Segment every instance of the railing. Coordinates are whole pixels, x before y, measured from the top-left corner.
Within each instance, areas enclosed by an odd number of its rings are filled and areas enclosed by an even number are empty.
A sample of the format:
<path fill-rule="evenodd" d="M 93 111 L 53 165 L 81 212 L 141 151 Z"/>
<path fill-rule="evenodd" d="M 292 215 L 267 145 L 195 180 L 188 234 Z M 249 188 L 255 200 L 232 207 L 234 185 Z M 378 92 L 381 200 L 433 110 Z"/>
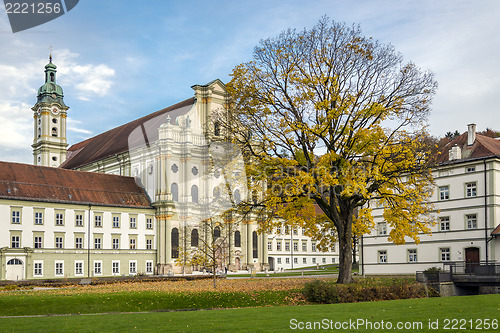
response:
<path fill-rule="evenodd" d="M 469 263 L 463 262 L 453 262 L 445 265 L 448 266 L 448 270 L 452 276 L 457 275 L 492 276 L 496 276 L 496 275 L 500 276 L 500 264 L 492 262 Z"/>
<path fill-rule="evenodd" d="M 451 262 L 443 263 L 444 270 L 439 269 L 428 271 L 420 271 L 416 272 L 416 281 L 426 283 L 452 282 L 454 277 L 475 276 L 500 276 L 500 263 L 492 262 L 466 263 L 468 262 Z"/>

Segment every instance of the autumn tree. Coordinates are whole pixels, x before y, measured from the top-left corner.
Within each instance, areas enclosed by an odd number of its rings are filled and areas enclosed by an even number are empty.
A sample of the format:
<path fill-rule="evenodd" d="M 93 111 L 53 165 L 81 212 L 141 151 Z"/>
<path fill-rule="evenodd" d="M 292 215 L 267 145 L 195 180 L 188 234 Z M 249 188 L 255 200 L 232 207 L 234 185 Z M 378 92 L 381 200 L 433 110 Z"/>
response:
<path fill-rule="evenodd" d="M 265 192 L 264 199 L 251 203 L 254 207 L 265 208 L 266 216 L 261 225 L 263 231 L 271 232 L 283 220 L 292 227 L 304 227 L 307 235 L 317 239 L 319 248 L 326 248 L 338 239 L 340 255 L 338 283 L 352 282 L 353 236 L 368 233 L 373 226 L 371 208 L 375 205 L 385 206 L 384 217 L 391 227 L 389 240 L 403 244 L 407 236 L 417 241 L 419 232 L 428 232 L 431 219 L 427 215 L 430 207 L 427 201 L 432 181 L 425 141 L 425 126 L 436 84 L 431 73 L 420 69 L 413 63 L 404 63 L 401 55 L 391 46 L 363 36 L 360 28 L 331 21 L 324 16 L 311 30 L 286 30 L 275 38 L 262 40 L 254 50 L 252 61 L 237 66 L 232 73 L 232 79 L 227 86 L 230 97 L 230 120 L 222 125 L 234 132 L 233 138 L 243 148 L 247 162 L 247 172 L 252 190 Z"/>

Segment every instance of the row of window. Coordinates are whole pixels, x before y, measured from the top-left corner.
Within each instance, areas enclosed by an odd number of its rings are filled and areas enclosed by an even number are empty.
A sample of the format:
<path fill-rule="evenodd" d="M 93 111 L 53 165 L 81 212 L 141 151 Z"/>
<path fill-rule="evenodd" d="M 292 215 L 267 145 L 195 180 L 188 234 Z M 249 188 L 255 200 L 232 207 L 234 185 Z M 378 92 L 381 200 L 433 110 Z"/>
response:
<path fill-rule="evenodd" d="M 465 217 L 465 228 L 468 229 L 477 229 L 478 227 L 478 223 L 477 214 L 473 213 L 475 214 L 466 214 Z M 450 219 L 449 215 L 444 217 L 439 217 L 439 227 L 440 231 L 450 231 Z"/>
<path fill-rule="evenodd" d="M 21 209 L 13 209 L 11 216 L 11 224 L 21 224 Z M 34 225 L 44 225 L 44 213 L 41 211 L 34 213 Z M 55 213 L 55 226 L 65 226 L 65 218 L 64 213 Z M 75 227 L 84 227 L 84 214 L 75 214 Z M 103 227 L 103 216 L 100 214 L 94 214 L 94 227 Z M 120 216 L 112 216 L 112 224 L 113 228 L 120 228 Z M 129 217 L 129 226 L 132 230 L 137 228 L 137 217 Z M 146 229 L 153 229 L 153 218 L 146 218 Z"/>
<path fill-rule="evenodd" d="M 407 262 L 410 263 L 416 263 L 418 262 L 418 258 L 417 249 L 408 249 L 407 252 Z M 440 248 L 439 251 L 439 260 L 442 261 L 449 261 L 451 260 L 450 255 L 450 248 Z M 378 253 L 378 262 L 381 263 L 387 263 L 388 259 L 387 250 L 379 250 Z"/>
<path fill-rule="evenodd" d="M 173 228 L 171 232 L 171 258 L 178 258 L 179 254 L 179 231 L 177 228 Z M 252 254 L 253 258 L 258 258 L 258 239 L 257 232 L 253 231 L 252 234 Z M 193 229 L 191 232 L 191 247 L 197 247 L 199 243 L 199 236 L 198 229 Z M 240 231 L 234 231 L 234 247 L 241 247 L 241 235 Z M 221 237 L 221 230 L 218 226 L 213 229 L 213 239 L 215 240 Z"/>
<path fill-rule="evenodd" d="M 465 184 L 465 197 L 469 198 L 472 197 L 476 197 L 477 195 L 477 183 L 475 182 L 468 182 L 466 183 Z M 450 187 L 451 186 L 448 185 L 444 186 L 440 186 L 439 189 L 438 199 L 442 201 L 451 199 L 450 198 Z"/>
<path fill-rule="evenodd" d="M 177 202 L 179 201 L 179 189 L 178 184 L 174 182 L 171 185 L 170 191 L 172 195 L 172 201 Z M 196 185 L 192 185 L 191 188 L 191 202 L 195 203 L 199 203 L 198 186 Z M 234 191 L 232 200 L 233 200 L 236 205 L 237 205 L 241 203 L 241 194 L 239 190 L 238 189 Z M 220 188 L 216 186 L 213 190 L 213 196 L 216 200 L 220 197 L 221 193 Z"/>
<path fill-rule="evenodd" d="M 21 237 L 18 235 L 12 235 L 11 238 L 11 248 L 21 248 Z M 64 249 L 64 236 L 56 236 L 54 239 L 54 248 L 59 249 Z M 40 249 L 44 248 L 43 240 L 43 236 L 34 236 L 34 249 Z M 84 249 L 84 235 L 80 236 L 75 236 L 75 249 Z M 94 237 L 94 249 L 102 249 L 102 237 Z M 112 237 L 112 249 L 120 249 L 120 237 Z M 136 237 L 129 237 L 129 249 L 136 249 L 137 240 Z M 146 249 L 149 250 L 153 249 L 153 238 L 146 238 Z"/>
<path fill-rule="evenodd" d="M 283 251 L 282 242 L 281 240 L 277 240 L 276 243 L 276 251 Z M 302 241 L 301 244 L 302 244 L 301 248 L 302 252 L 307 252 L 308 250 L 307 241 Z M 298 253 L 299 249 L 299 242 L 294 240 L 293 245 L 293 251 Z M 284 251 L 290 251 L 291 242 L 289 241 L 285 241 Z M 269 238 L 268 243 L 268 251 L 273 251 L 273 240 Z M 316 242 L 311 242 L 311 252 L 315 252 L 317 251 Z M 331 250 L 333 253 L 335 250 L 335 245 L 336 244 L 332 245 Z"/>
<path fill-rule="evenodd" d="M 84 276 L 84 268 L 85 262 L 82 260 L 75 260 L 74 263 L 74 276 Z M 44 263 L 42 260 L 34 261 L 34 269 L 33 273 L 35 277 L 42 277 L 44 270 Z M 64 276 L 64 267 L 65 263 L 63 260 L 55 261 L 54 270 L 54 276 Z M 93 274 L 94 276 L 103 274 L 103 260 L 93 260 Z M 128 260 L 128 274 L 132 274 L 134 275 L 138 273 L 137 260 Z M 120 260 L 114 260 L 111 262 L 112 266 L 112 275 L 118 275 L 122 274 L 120 268 Z M 145 274 L 153 274 L 153 260 L 145 261 Z"/>
<path fill-rule="evenodd" d="M 465 229 L 478 229 L 478 223 L 477 214 L 473 213 L 474 214 L 465 214 Z M 439 223 L 439 231 L 450 231 L 450 216 L 438 217 Z M 377 225 L 377 235 L 387 235 L 387 222 L 378 222 Z"/>
<path fill-rule="evenodd" d="M 302 259 L 302 264 L 308 264 L 308 258 L 304 257 Z M 322 264 L 326 264 L 327 262 L 327 258 L 324 257 L 320 259 Z M 290 257 L 285 257 L 285 264 L 290 264 Z M 293 259 L 293 263 L 296 264 L 298 264 L 299 260 L 299 258 L 295 257 Z M 312 264 L 316 264 L 318 259 L 313 257 L 311 261 Z M 277 264 L 282 264 L 282 258 L 277 258 Z M 336 258 L 331 258 L 331 263 L 334 264 L 336 263 Z"/>

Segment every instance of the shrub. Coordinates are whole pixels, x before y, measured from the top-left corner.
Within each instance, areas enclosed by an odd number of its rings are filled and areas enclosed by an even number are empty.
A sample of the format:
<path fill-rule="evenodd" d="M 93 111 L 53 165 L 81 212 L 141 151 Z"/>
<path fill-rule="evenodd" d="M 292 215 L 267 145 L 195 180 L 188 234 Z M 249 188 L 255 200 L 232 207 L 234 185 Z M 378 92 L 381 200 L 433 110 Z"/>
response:
<path fill-rule="evenodd" d="M 304 294 L 307 299 L 312 302 L 329 304 L 330 303 L 338 303 L 338 297 L 337 290 L 336 286 L 331 283 L 319 280 L 313 280 L 315 281 L 305 284 L 304 290 Z"/>
<path fill-rule="evenodd" d="M 402 279 L 384 279 L 392 281 L 360 281 L 355 283 L 342 285 L 340 284 L 335 284 L 317 280 L 306 284 L 304 290 L 304 295 L 308 301 L 318 303 L 344 303 L 400 299 L 421 298 L 426 297 L 429 290 L 426 291 L 425 286 L 418 284 L 413 281 Z M 429 296 L 435 296 L 438 294 L 431 289 Z"/>

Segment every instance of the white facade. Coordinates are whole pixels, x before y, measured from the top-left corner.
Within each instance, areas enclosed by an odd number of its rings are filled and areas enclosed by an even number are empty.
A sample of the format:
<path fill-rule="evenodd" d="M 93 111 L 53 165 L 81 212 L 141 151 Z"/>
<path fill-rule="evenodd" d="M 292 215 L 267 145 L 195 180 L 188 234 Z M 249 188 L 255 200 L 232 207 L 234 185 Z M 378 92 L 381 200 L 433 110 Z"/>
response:
<path fill-rule="evenodd" d="M 292 229 L 284 225 L 272 234 L 268 235 L 267 242 L 270 270 L 281 271 L 287 269 L 294 269 L 308 267 L 318 267 L 328 265 L 334 265 L 339 263 L 338 243 L 335 243 L 328 251 L 324 252 L 320 251 L 316 246 L 317 242 L 309 237 L 305 236 L 303 228 L 298 228 Z"/>
<path fill-rule="evenodd" d="M 431 229 L 431 234 L 421 234 L 419 244 L 408 238 L 405 245 L 395 245 L 387 240 L 390 228 L 386 225 L 382 216 L 382 207 L 373 210 L 376 227 L 371 234 L 363 237 L 362 257 L 365 274 L 413 274 L 431 267 L 444 268 L 444 264 L 451 262 L 497 261 L 500 257 L 500 239 L 491 236 L 492 231 L 500 224 L 500 156 L 491 156 L 474 157 L 473 147 L 474 141 L 462 149 L 458 145 L 451 149 L 448 159 L 433 169 L 433 176 L 436 184 L 434 193 L 430 199 L 435 207 L 436 224 Z M 494 139 L 488 139 L 489 143 L 495 145 Z M 474 127 L 474 140 L 476 136 Z"/>
<path fill-rule="evenodd" d="M 128 268 L 123 265 L 131 258 L 137 262 L 137 273 L 153 274 L 153 268 L 157 261 L 156 254 L 156 225 L 154 208 L 135 208 L 104 206 L 94 206 L 65 203 L 0 199 L 0 225 L 4 232 L 0 233 L 0 280 L 47 279 L 60 277 L 69 278 L 122 275 L 129 275 Z M 122 266 L 113 272 L 112 265 L 114 261 L 122 262 Z M 95 270 L 94 263 L 100 263 Z M 136 224 L 131 226 L 131 220 Z"/>

